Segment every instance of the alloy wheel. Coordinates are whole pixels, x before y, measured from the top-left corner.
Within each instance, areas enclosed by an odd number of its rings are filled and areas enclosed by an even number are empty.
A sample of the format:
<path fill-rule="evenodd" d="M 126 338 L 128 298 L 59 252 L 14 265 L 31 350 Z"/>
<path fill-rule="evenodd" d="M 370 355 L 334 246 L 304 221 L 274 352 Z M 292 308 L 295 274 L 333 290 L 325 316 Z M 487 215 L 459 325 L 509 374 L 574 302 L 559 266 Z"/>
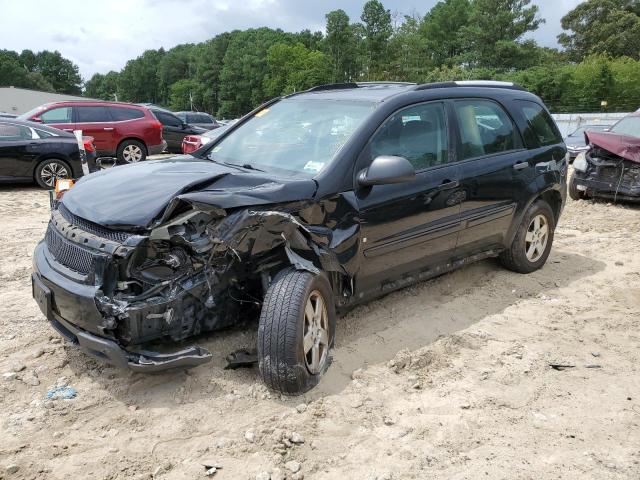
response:
<path fill-rule="evenodd" d="M 65 179 L 69 178 L 69 174 L 67 168 L 63 164 L 54 162 L 44 165 L 41 170 L 40 175 L 43 182 L 49 187 L 55 187 L 56 179 Z"/>
<path fill-rule="evenodd" d="M 545 251 L 549 237 L 549 227 L 547 219 L 544 215 L 538 214 L 530 222 L 525 238 L 525 246 L 526 256 L 529 261 L 533 263 L 540 259 Z"/>
<path fill-rule="evenodd" d="M 128 163 L 134 163 L 138 162 L 142 159 L 143 153 L 141 149 L 138 145 L 132 145 L 127 145 L 123 150 L 123 156 L 124 160 Z"/>
<path fill-rule="evenodd" d="M 327 360 L 329 345 L 329 320 L 326 305 L 322 295 L 319 291 L 314 290 L 309 296 L 305 305 L 303 339 L 303 346 L 306 366 L 311 374 L 317 374 L 321 372 L 324 367 Z"/>

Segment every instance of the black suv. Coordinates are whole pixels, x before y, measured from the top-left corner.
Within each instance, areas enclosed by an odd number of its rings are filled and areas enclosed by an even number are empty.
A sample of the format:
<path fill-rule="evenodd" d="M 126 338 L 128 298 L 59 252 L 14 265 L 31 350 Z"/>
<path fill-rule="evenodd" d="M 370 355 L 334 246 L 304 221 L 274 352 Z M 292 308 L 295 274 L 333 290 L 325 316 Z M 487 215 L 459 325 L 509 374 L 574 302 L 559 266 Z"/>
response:
<path fill-rule="evenodd" d="M 315 385 L 328 366 L 338 312 L 402 287 L 487 257 L 499 257 L 504 267 L 526 274 L 544 266 L 566 195 L 567 151 L 557 128 L 540 99 L 512 84 L 489 82 L 452 82 L 436 84 L 372 83 L 327 85 L 273 100 L 252 111 L 214 141 L 191 156 L 181 156 L 104 171 L 80 180 L 54 207 L 45 239 L 37 246 L 34 256 L 33 293 L 53 327 L 88 353 L 123 367 L 144 371 L 199 365 L 212 357 L 208 351 L 195 345 L 173 353 L 160 353 L 149 345 L 160 340 L 177 342 L 251 318 L 258 320 L 257 360 L 262 377 L 270 387 L 287 394 L 300 394 Z"/>

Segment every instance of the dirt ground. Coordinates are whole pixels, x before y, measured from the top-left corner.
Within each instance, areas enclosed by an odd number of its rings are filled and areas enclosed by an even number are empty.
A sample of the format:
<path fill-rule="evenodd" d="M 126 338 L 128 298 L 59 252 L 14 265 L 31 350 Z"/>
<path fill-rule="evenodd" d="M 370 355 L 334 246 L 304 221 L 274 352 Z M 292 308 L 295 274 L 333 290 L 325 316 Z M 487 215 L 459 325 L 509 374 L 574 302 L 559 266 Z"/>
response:
<path fill-rule="evenodd" d="M 569 202 L 559 225 L 551 257 L 544 269 L 528 276 L 505 271 L 494 261 L 486 261 L 401 291 L 353 311 L 340 321 L 332 366 L 318 388 L 303 397 L 283 398 L 268 391 L 260 382 L 256 369 L 224 370 L 224 357 L 235 348 L 252 346 L 256 334 L 239 330 L 214 335 L 200 343 L 214 352 L 214 362 L 185 372 L 154 375 L 132 374 L 101 364 L 59 340 L 30 296 L 31 253 L 46 229 L 49 211 L 47 194 L 35 188 L 0 187 L 0 379 L 0 478 L 185 479 L 206 478 L 203 463 L 222 467 L 210 478 L 223 479 L 576 479 L 640 479 L 640 208 L 589 201 Z M 55 384 L 72 386 L 78 393 L 74 399 L 45 400 L 46 393 Z M 572 365 L 559 371 L 550 364 Z"/>

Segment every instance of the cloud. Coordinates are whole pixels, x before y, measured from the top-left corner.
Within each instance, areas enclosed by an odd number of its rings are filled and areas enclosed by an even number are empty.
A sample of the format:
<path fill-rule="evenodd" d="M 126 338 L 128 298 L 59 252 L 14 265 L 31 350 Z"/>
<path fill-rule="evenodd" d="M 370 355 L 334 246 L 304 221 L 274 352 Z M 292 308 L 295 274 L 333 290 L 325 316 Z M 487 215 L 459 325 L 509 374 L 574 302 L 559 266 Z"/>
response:
<path fill-rule="evenodd" d="M 225 31 L 266 26 L 291 31 L 298 31 L 307 28 L 313 31 L 324 30 L 325 13 L 340 8 L 344 9 L 353 21 L 359 21 L 364 0 L 325 0 L 321 2 L 293 0 L 189 0 L 178 2 L 171 0 L 113 0 L 106 2 L 95 0 L 68 0 L 61 2 L 26 0 L 18 2 L 11 0 L 0 0 L 0 36 L 2 48 L 20 51 L 24 49 L 39 50 L 57 50 L 77 64 L 83 77 L 87 79 L 96 72 L 105 73 L 111 70 L 120 70 L 128 60 L 139 55 L 145 50 L 163 47 L 167 49 L 181 43 L 201 42 Z M 561 32 L 560 18 L 581 0 L 535 0 L 546 23 L 530 36 L 544 46 L 557 46 L 556 36 Z M 435 4 L 437 0 L 382 0 L 386 7 L 397 14 L 424 13 Z"/>

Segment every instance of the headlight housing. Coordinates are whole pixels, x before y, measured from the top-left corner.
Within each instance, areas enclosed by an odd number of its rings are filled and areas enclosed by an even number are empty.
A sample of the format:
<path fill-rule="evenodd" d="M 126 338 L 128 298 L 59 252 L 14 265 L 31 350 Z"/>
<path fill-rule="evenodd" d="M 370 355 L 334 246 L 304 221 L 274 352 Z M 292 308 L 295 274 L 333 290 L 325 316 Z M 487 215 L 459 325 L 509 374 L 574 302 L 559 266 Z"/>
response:
<path fill-rule="evenodd" d="M 573 163 L 573 169 L 582 172 L 586 172 L 588 164 L 586 158 L 586 152 L 580 152 L 576 157 Z"/>

